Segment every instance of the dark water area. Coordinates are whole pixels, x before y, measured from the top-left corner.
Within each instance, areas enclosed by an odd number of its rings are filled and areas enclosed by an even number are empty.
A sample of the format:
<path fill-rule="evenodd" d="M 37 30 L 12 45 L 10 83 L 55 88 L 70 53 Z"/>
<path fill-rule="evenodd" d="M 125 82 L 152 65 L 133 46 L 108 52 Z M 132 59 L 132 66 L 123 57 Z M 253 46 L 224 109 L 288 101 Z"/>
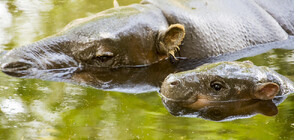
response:
<path fill-rule="evenodd" d="M 192 68 L 183 66 L 191 62 L 190 66 L 196 66 L 204 63 L 225 60 L 250 61 L 259 66 L 267 66 L 275 70 L 279 73 L 294 81 L 294 44 L 290 41 L 270 44 L 267 50 L 262 46 L 258 46 L 253 49 L 244 50 L 233 54 L 224 55 L 206 60 L 196 61 L 181 60 L 172 66 L 163 60 L 160 65 L 167 68 L 163 70 L 154 65 L 147 68 L 134 68 L 113 70 L 111 76 L 115 77 L 120 76 L 119 80 L 109 80 L 110 75 L 98 75 L 105 70 L 96 69 L 78 70 L 67 75 L 52 75 L 50 79 L 43 75 L 39 77 L 46 80 L 9 77 L 0 71 L 0 139 L 10 140 L 21 139 L 176 139 L 268 139 L 294 139 L 294 96 L 290 95 L 278 107 L 279 113 L 272 117 L 265 116 L 259 114 L 248 118 L 222 122 L 215 122 L 199 118 L 187 117 L 176 117 L 170 114 L 164 106 L 157 91 L 162 79 L 170 72 L 181 71 Z M 0 53 L 30 43 L 59 32 L 66 24 L 75 19 L 92 15 L 100 11 L 113 7 L 113 0 L 42 0 L 1 0 L 0 5 Z M 102 86 L 96 83 L 110 81 L 101 88 L 115 88 L 110 86 L 112 81 L 121 86 L 112 91 L 99 90 Z M 140 2 L 138 0 L 118 0 L 121 6 Z"/>

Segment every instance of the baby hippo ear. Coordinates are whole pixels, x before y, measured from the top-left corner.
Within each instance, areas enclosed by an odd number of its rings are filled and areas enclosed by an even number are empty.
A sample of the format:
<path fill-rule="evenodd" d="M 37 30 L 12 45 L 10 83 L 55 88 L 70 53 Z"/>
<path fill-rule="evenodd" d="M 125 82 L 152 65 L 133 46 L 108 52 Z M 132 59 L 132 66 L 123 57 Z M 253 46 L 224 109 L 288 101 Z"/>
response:
<path fill-rule="evenodd" d="M 157 49 L 160 54 L 166 54 L 167 56 L 171 55 L 174 57 L 175 57 L 175 53 L 180 49 L 179 46 L 183 40 L 185 36 L 185 29 L 183 25 L 179 24 L 174 24 L 170 26 L 169 27 L 166 31 L 159 32 L 159 42 L 158 47 Z"/>
<path fill-rule="evenodd" d="M 264 83 L 258 84 L 256 89 L 255 90 L 253 94 L 253 99 L 267 100 L 271 100 L 272 99 L 278 94 L 279 90 L 279 85 L 275 84 L 277 83 L 267 82 L 269 83 Z"/>

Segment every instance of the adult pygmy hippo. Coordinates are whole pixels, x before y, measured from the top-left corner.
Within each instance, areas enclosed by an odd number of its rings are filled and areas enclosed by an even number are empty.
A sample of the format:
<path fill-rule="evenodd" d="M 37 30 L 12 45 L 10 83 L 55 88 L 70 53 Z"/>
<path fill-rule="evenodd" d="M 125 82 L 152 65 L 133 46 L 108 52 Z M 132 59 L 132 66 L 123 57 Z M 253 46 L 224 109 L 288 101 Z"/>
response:
<path fill-rule="evenodd" d="M 209 57 L 242 49 L 248 46 L 287 39 L 288 35 L 294 35 L 294 0 L 273 0 L 269 1 L 265 0 L 195 0 L 144 0 L 139 4 L 135 4 L 128 6 L 118 7 L 104 11 L 90 17 L 76 20 L 67 26 L 60 33 L 37 42 L 23 47 L 17 48 L 9 52 L 2 58 L 1 67 L 2 71 L 8 74 L 16 76 L 23 76 L 35 70 L 53 69 L 69 67 L 89 66 L 114 68 L 121 67 L 133 67 L 149 65 L 174 55 L 192 59 L 197 59 Z"/>
<path fill-rule="evenodd" d="M 232 109 L 232 102 L 237 102 L 241 104 L 241 101 L 246 101 L 245 105 L 253 101 L 249 100 L 271 100 L 294 92 L 294 83 L 285 77 L 266 67 L 262 66 L 259 67 L 254 65 L 248 61 L 243 62 L 220 62 L 203 65 L 193 70 L 168 75 L 164 81 L 161 88 L 161 95 L 166 106 L 171 113 L 177 115 L 183 115 L 192 114 L 210 106 L 215 106 L 221 108 L 218 102 L 225 102 L 226 104 L 231 106 L 229 111 L 225 111 L 231 114 L 238 113 L 244 113 L 244 109 L 240 111 L 240 109 Z M 259 108 L 255 101 L 252 102 L 256 105 L 250 108 L 255 110 Z M 241 107 L 235 103 L 234 103 L 235 107 Z M 228 107 L 222 107 L 223 108 L 228 110 Z M 274 115 L 276 113 L 268 113 Z"/>

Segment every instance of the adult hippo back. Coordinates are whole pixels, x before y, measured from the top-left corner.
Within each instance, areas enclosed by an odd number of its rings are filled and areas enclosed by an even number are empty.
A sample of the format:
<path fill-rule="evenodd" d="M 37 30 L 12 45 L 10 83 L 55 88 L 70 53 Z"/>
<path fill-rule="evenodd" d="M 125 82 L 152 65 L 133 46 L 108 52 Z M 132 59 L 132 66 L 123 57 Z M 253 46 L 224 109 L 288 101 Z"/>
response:
<path fill-rule="evenodd" d="M 178 0 L 147 0 L 142 3 L 151 3 L 159 7 L 167 19 L 168 23 L 171 24 L 179 23 L 184 25 L 186 30 L 186 35 L 184 40 L 184 44 L 181 48 L 180 55 L 189 58 L 204 58 L 238 50 L 252 45 L 261 44 L 274 41 L 286 39 L 288 36 L 285 30 L 291 35 L 294 35 L 294 1 L 288 1 L 244 0 L 230 1 L 232 0 L 186 0 L 182 1 Z"/>
<path fill-rule="evenodd" d="M 15 76 L 22 76 L 33 73 L 34 70 L 40 70 L 87 66 L 110 68 L 146 66 L 155 63 L 171 56 L 179 56 L 191 59 L 201 59 L 235 51 L 253 45 L 283 40 L 294 34 L 294 0 L 275 1 L 257 0 L 237 0 L 235 1 L 227 0 L 145 0 L 139 4 L 135 4 L 128 6 L 113 8 L 99 13 L 93 16 L 76 20 L 65 27 L 63 31 L 55 35 L 26 46 L 14 49 L 3 56 L 1 62 L 1 68 L 3 72 Z"/>

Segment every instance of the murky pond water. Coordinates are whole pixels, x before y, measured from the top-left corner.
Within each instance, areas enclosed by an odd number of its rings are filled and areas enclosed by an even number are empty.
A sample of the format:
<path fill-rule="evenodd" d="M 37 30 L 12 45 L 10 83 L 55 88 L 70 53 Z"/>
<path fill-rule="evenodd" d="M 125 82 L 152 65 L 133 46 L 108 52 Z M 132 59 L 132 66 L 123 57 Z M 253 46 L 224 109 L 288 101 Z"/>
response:
<path fill-rule="evenodd" d="M 10 140 L 21 139 L 231 139 L 289 139 L 294 138 L 294 96 L 289 96 L 283 103 L 278 106 L 279 114 L 273 117 L 268 117 L 261 115 L 257 115 L 251 118 L 224 122 L 215 122 L 197 118 L 191 118 L 177 117 L 170 115 L 163 105 L 157 92 L 144 93 L 140 94 L 104 91 L 89 87 L 80 86 L 72 84 L 60 82 L 45 81 L 36 79 L 23 79 L 10 77 L 0 72 L 0 139 Z M 9 50 L 16 47 L 33 42 L 58 32 L 68 23 L 74 19 L 85 17 L 106 9 L 113 7 L 112 0 L 3 0 L 0 3 L 0 51 Z M 294 50 L 275 49 L 263 54 L 253 57 L 240 59 L 240 61 L 247 60 L 251 60 L 254 64 L 271 67 L 281 74 L 294 81 Z M 140 0 L 117 0 L 122 5 L 127 5 L 136 2 Z"/>

